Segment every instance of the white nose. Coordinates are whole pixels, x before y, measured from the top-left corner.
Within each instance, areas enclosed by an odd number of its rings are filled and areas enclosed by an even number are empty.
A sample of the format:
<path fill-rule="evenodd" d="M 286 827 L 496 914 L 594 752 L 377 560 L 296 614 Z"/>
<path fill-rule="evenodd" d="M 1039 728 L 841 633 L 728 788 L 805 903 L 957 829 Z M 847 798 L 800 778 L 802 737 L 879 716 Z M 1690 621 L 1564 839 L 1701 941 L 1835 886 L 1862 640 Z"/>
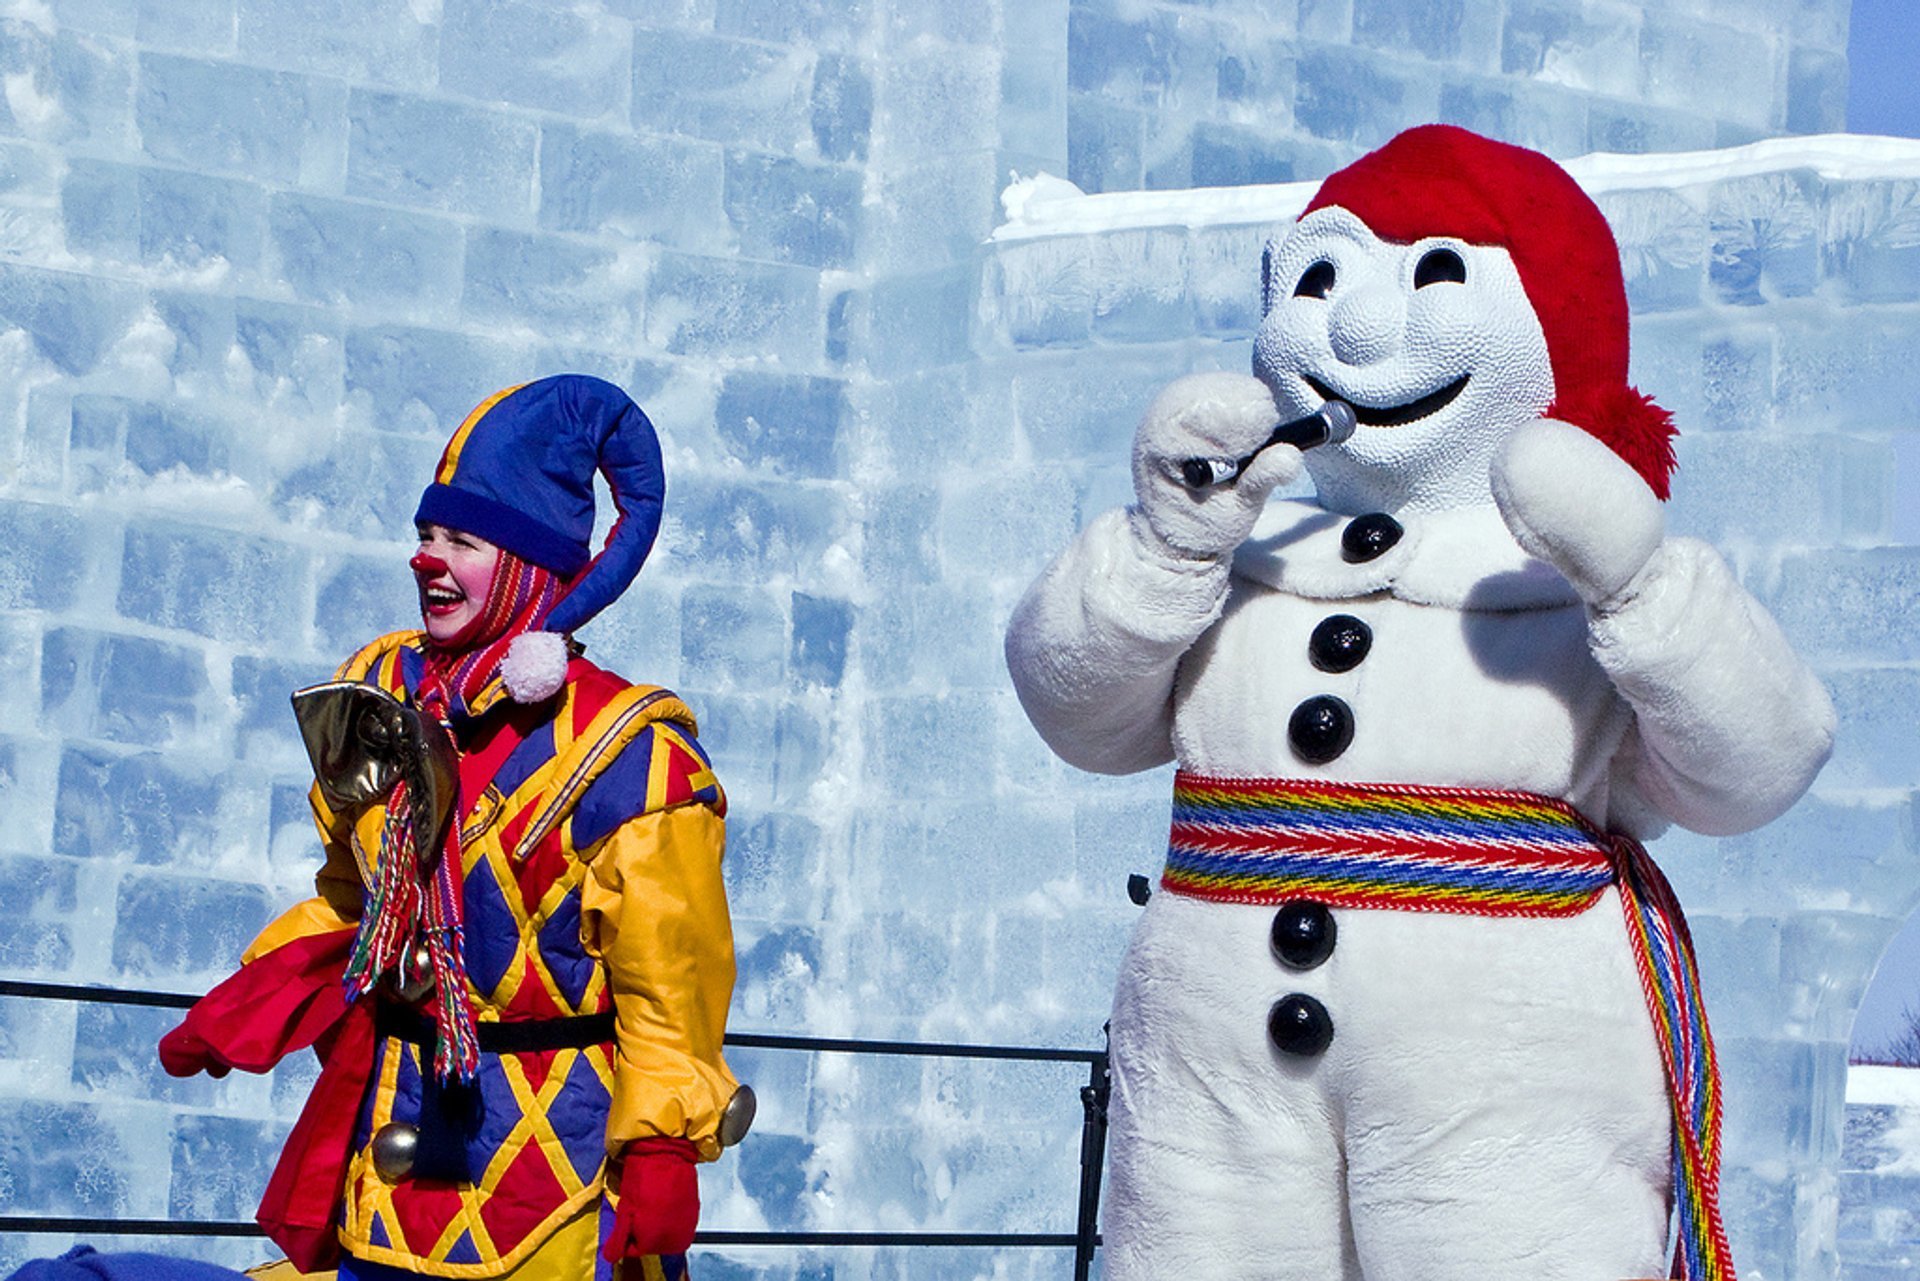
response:
<path fill-rule="evenodd" d="M 1353 366 L 1373 364 L 1396 354 L 1400 348 L 1405 328 L 1405 301 L 1401 289 L 1383 284 L 1352 289 L 1336 303 L 1329 318 L 1329 337 L 1332 355 L 1343 364 Z"/>

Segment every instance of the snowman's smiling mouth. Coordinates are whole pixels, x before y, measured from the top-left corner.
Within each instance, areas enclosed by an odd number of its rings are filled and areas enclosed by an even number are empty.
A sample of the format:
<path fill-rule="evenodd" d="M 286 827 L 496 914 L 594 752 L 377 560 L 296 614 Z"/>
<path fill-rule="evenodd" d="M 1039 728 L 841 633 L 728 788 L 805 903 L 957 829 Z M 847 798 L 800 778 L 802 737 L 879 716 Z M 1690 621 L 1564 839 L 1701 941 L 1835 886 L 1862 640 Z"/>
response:
<path fill-rule="evenodd" d="M 1379 407 L 1366 405 L 1332 389 L 1311 375 L 1302 373 L 1301 378 L 1323 400 L 1341 399 L 1353 408 L 1357 421 L 1364 426 L 1391 427 L 1408 424 L 1435 413 L 1453 401 L 1467 385 L 1471 375 L 1464 374 L 1454 381 L 1432 392 L 1402 404 Z"/>

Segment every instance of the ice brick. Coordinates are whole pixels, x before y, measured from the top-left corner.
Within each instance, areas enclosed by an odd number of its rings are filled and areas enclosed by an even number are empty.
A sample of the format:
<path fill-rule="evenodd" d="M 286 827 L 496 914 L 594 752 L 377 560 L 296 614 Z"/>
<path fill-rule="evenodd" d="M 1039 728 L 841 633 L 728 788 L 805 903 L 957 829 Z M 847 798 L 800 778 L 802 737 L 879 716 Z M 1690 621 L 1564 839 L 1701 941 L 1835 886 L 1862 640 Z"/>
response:
<path fill-rule="evenodd" d="M 699 673 L 699 680 L 718 688 L 763 686 L 782 669 L 786 645 L 786 619 L 777 602 L 764 592 L 749 592 L 736 585 L 689 588 L 681 598 L 682 660 L 688 670 Z"/>
<path fill-rule="evenodd" d="M 985 695 L 955 694 L 939 696 L 911 695 L 871 698 L 865 711 L 868 767 L 876 784 L 901 794 L 947 796 L 983 793 L 990 789 L 996 770 L 991 753 L 992 719 Z"/>
<path fill-rule="evenodd" d="M 221 793 L 217 780 L 171 756 L 152 751 L 126 755 L 88 747 L 69 747 L 62 755 L 55 818 L 57 847 L 61 853 L 80 857 L 172 866 L 206 863 L 219 837 L 215 819 Z"/>
<path fill-rule="evenodd" d="M 1859 303 L 1908 301 L 1920 294 L 1920 183 L 1909 181 L 1835 184 L 1826 189 L 1825 218 L 1819 245 L 1823 276 L 1844 291 L 1846 299 Z"/>
<path fill-rule="evenodd" d="M 1649 103 L 1697 112 L 1758 128 L 1776 128 L 1784 114 L 1777 111 L 1773 92 L 1778 56 L 1775 43 L 1763 36 L 1650 8 L 1640 20 L 1641 93 Z"/>
<path fill-rule="evenodd" d="M 869 369 L 877 376 L 889 378 L 921 371 L 960 366 L 971 359 L 970 322 L 978 275 L 970 266 L 959 266 L 932 273 L 889 277 L 876 283 L 870 296 L 870 320 L 867 343 Z"/>
<path fill-rule="evenodd" d="M 269 893 L 255 884 L 167 874 L 161 871 L 125 875 L 120 882 L 114 916 L 118 924 L 113 935 L 112 962 L 121 979 L 138 982 L 150 979 L 180 982 L 217 979 L 236 966 L 244 948 L 267 922 L 270 906 Z"/>
<path fill-rule="evenodd" d="M 108 634 L 75 627 L 49 629 L 44 639 L 41 660 L 42 714 L 54 725 L 79 733 L 129 744 L 162 744 L 186 738 L 200 729 L 208 686 L 204 656 L 197 650 L 143 638 Z"/>
<path fill-rule="evenodd" d="M 346 172 L 346 194 L 366 199 L 467 214 L 510 224 L 526 222 L 532 214 L 538 128 L 531 120 L 504 112 L 414 96 L 363 89 L 355 90 L 348 104 L 350 135 Z"/>
<path fill-rule="evenodd" d="M 1161 341 L 1184 336 L 1191 330 L 1191 302 L 1187 294 L 1187 237 L 1181 228 L 1112 232 L 1093 241 L 1088 271 L 1093 283 L 1093 332 L 1098 337 L 1114 341 Z"/>
<path fill-rule="evenodd" d="M 1842 131 L 1845 125 L 1848 88 L 1847 58 L 1838 51 L 1795 44 L 1789 52 L 1785 128 L 1791 133 L 1825 133 Z"/>
<path fill-rule="evenodd" d="M 503 102 L 595 120 L 623 110 L 631 73 L 630 24 L 587 10 L 571 10 L 513 0 L 444 0 L 440 30 L 440 88 L 481 101 Z"/>
<path fill-rule="evenodd" d="M 1107 101 L 1091 94 L 1079 93 L 1069 95 L 1068 130 L 1068 179 L 1087 193 L 1136 189 L 1142 185 L 1145 129 L 1144 118 L 1137 108 Z"/>
<path fill-rule="evenodd" d="M 75 604 L 89 555 L 85 527 L 78 515 L 55 505 L 23 502 L 0 502 L 0 546 L 8 550 L 0 563 L 0 609 L 63 610 Z"/>
<path fill-rule="evenodd" d="M 787 154 L 812 131 L 810 57 L 806 50 L 784 49 L 707 34 L 641 28 L 634 32 L 632 119 L 636 128 L 653 133 L 673 133 Z"/>
<path fill-rule="evenodd" d="M 857 170 L 806 164 L 788 158 L 729 151 L 725 168 L 725 211 L 737 234 L 743 256 L 822 267 L 845 267 L 852 263 L 861 216 L 862 180 Z"/>
<path fill-rule="evenodd" d="M 866 0 L 714 0 L 714 29 L 722 35 L 795 45 L 839 47 L 854 41 L 871 22 L 873 6 Z"/>
<path fill-rule="evenodd" d="M 816 61 L 809 101 L 809 118 L 814 144 L 822 158 L 833 161 L 865 161 L 873 116 L 873 78 L 859 60 L 849 56 L 824 53 Z"/>
<path fill-rule="evenodd" d="M 823 478 L 835 474 L 842 451 L 842 422 L 847 413 L 844 385 L 837 380 L 751 372 L 731 373 L 722 385 L 714 412 L 717 431 L 730 456 L 756 469 L 779 475 Z"/>
<path fill-rule="evenodd" d="M 235 0 L 138 0 L 136 34 L 142 45 L 191 49 L 202 52 L 224 52 L 232 49 L 235 42 Z"/>
<path fill-rule="evenodd" d="M 527 333 L 627 347 L 637 332 L 645 268 L 639 259 L 616 249 L 556 236 L 476 229 L 469 234 L 462 308 L 465 316 L 493 327 L 518 327 Z"/>
<path fill-rule="evenodd" d="M 179 629 L 215 639 L 253 643 L 285 643 L 300 632 L 310 611 L 310 571 L 305 555 L 289 546 L 258 538 L 242 539 L 225 532 L 143 522 L 129 527 L 125 542 L 118 607 L 123 616 L 162 627 Z"/>
<path fill-rule="evenodd" d="M 1045 239 L 1007 245 L 995 254 L 988 265 L 991 292 L 986 319 L 1000 340 L 1017 347 L 1083 344 L 1091 334 L 1094 295 L 1098 286 L 1092 274 L 1093 246 L 1079 238 L 1055 240 Z"/>
<path fill-rule="evenodd" d="M 1885 444 L 1829 437 L 1784 438 L 1757 433 L 1685 435 L 1675 444 L 1679 463 L 1671 529 L 1715 541 L 1740 540 L 1763 544 L 1817 544 L 1863 538 L 1876 539 L 1885 525 L 1890 499 L 1890 454 Z"/>
<path fill-rule="evenodd" d="M 459 298 L 462 251 L 462 231 L 441 218 L 367 204 L 284 192 L 273 198 L 267 219 L 277 273 L 300 298 L 324 305 L 352 304 L 407 315 L 442 311 Z"/>
<path fill-rule="evenodd" d="M 833 687 L 839 685 L 845 670 L 849 638 L 854 618 L 854 609 L 850 601 L 794 592 L 790 601 L 791 633 L 788 662 L 790 672 L 799 681 Z"/>
<path fill-rule="evenodd" d="M 185 167 L 233 173 L 256 179 L 299 186 L 329 182 L 338 171 L 337 152 L 346 106 L 346 88 L 337 82 L 230 63 L 148 52 L 140 57 L 136 118 L 144 148 L 151 157 Z"/>
<path fill-rule="evenodd" d="M 1505 73 L 1617 98 L 1633 98 L 1638 92 L 1639 15 L 1631 9 L 1606 10 L 1545 0 L 1516 0 L 1508 9 L 1501 41 L 1501 70 Z"/>
<path fill-rule="evenodd" d="M 245 1221 L 250 1219 L 276 1163 L 287 1129 L 284 1123 L 208 1115 L 183 1115 L 176 1120 L 173 1130 L 168 1214 L 182 1221 Z"/>
<path fill-rule="evenodd" d="M 1811 293 L 1819 278 L 1818 253 L 1814 237 L 1821 213 L 1799 175 L 1774 175 L 1723 182 L 1714 186 L 1709 212 L 1711 243 L 1708 279 L 1720 302 L 1745 305 Z"/>
<path fill-rule="evenodd" d="M 345 344 L 345 387 L 350 402 L 361 406 L 373 425 L 385 431 L 404 431 L 432 441 L 437 450 L 470 411 L 491 393 L 527 379 L 523 355 L 495 338 L 434 328 L 382 325 L 349 329 Z"/>
<path fill-rule="evenodd" d="M 237 0 L 238 48 L 247 57 L 344 77 L 413 88 L 432 83 L 436 73 L 437 6 L 422 6 L 411 0 L 305 0 L 293 7 L 279 0 Z"/>
<path fill-rule="evenodd" d="M 143 1152 L 126 1142 L 110 1114 L 88 1104 L 10 1100 L 0 1104 L 0 1207 L 10 1214 L 125 1216 L 143 1204 L 132 1186 Z"/>
<path fill-rule="evenodd" d="M 1606 193 L 1595 200 L 1609 223 L 1618 245 L 1629 305 L 1634 315 L 1699 305 L 1709 237 L 1706 214 L 1678 194 L 1666 189 Z"/>
<path fill-rule="evenodd" d="M 840 499 L 824 488 L 691 477 L 675 485 L 674 515 L 661 538 L 671 562 L 687 572 L 723 581 L 760 581 L 771 575 L 798 572 L 801 566 L 811 566 L 838 539 L 847 516 Z"/>
<path fill-rule="evenodd" d="M 723 157 L 721 148 L 704 142 L 588 131 L 554 122 L 542 127 L 539 225 L 549 230 L 607 234 L 659 241 L 685 250 L 721 249 Z"/>
<path fill-rule="evenodd" d="M 1462 28 L 1467 18 L 1468 0 L 1430 0 L 1423 4 L 1409 4 L 1402 0 L 1353 0 L 1353 43 L 1358 46 L 1452 62 L 1462 57 Z"/>
<path fill-rule="evenodd" d="M 730 822 L 725 867 L 730 912 L 736 917 L 802 923 L 817 916 L 815 882 L 822 851 L 822 835 L 816 823 L 801 815 L 774 812 L 749 815 Z"/>
<path fill-rule="evenodd" d="M 419 626 L 420 617 L 417 587 L 405 563 L 410 550 L 403 545 L 395 547 L 390 558 L 338 557 L 321 566 L 314 622 L 327 659 L 341 662 L 376 637 L 390 631 Z"/>
<path fill-rule="evenodd" d="M 157 1048 L 160 1038 L 182 1020 L 180 1010 L 121 1006 L 87 1002 L 77 1006 L 71 1079 L 73 1086 L 104 1099 L 146 1099 L 202 1108 L 214 1103 L 216 1090 L 213 1080 L 203 1075 L 182 1079 L 169 1076 L 160 1065 Z M 250 1209 L 239 1214 L 218 1216 L 242 1220 L 250 1215 Z"/>
<path fill-rule="evenodd" d="M 647 342 L 681 356 L 717 355 L 729 351 L 752 351 L 807 367 L 819 362 L 824 342 L 823 320 L 817 273 L 799 267 L 669 253 L 663 254 L 650 282 L 645 327 Z"/>
<path fill-rule="evenodd" d="M 1294 115 L 1297 122 L 1317 138 L 1372 147 L 1384 142 L 1402 127 L 1410 109 L 1418 105 L 1407 75 L 1393 66 L 1353 49 L 1334 47 L 1311 47 L 1303 51 L 1298 64 Z"/>
<path fill-rule="evenodd" d="M 0 262 L 0 325 L 25 330 L 37 351 L 64 373 L 77 375 L 89 372 L 135 320 L 141 304 L 138 292 L 129 285 L 79 274 Z"/>
<path fill-rule="evenodd" d="M 771 1030 L 804 1028 L 810 1015 L 809 999 L 821 974 L 823 963 L 821 940 L 814 925 L 789 925 L 767 930 L 756 937 L 745 931 L 736 936 L 737 978 L 734 999 L 735 1016 L 748 1026 Z"/>
<path fill-rule="evenodd" d="M 995 126 L 999 81 L 997 60 L 990 49 L 922 47 L 915 45 L 894 51 L 887 75 L 876 88 L 875 113 L 889 122 L 885 136 L 899 159 L 917 162 L 936 157 L 991 149 L 997 141 Z"/>

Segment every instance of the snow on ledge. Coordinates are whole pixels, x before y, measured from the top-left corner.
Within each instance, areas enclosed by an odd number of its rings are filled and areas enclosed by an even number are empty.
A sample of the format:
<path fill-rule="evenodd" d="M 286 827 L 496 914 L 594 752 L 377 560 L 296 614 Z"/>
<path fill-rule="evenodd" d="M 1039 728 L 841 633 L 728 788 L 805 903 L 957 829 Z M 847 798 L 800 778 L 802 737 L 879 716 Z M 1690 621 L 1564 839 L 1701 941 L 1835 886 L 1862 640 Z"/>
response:
<path fill-rule="evenodd" d="M 1198 227 L 1290 222 L 1297 217 L 1319 185 L 1319 180 L 1270 185 L 1086 194 L 1064 179 L 1046 173 L 1013 180 L 1000 196 L 1006 219 L 990 236 L 994 243 L 1155 227 Z M 1772 138 L 1738 147 L 1694 152 L 1639 154 L 1596 153 L 1562 162 L 1588 193 L 1682 187 L 1790 170 L 1811 170 L 1830 182 L 1920 178 L 1920 140 L 1849 134 L 1828 134 Z"/>
<path fill-rule="evenodd" d="M 1920 1108 L 1920 1068 L 1880 1065 L 1854 1064 L 1849 1067 L 1846 1086 L 1846 1101 L 1850 1104 Z"/>

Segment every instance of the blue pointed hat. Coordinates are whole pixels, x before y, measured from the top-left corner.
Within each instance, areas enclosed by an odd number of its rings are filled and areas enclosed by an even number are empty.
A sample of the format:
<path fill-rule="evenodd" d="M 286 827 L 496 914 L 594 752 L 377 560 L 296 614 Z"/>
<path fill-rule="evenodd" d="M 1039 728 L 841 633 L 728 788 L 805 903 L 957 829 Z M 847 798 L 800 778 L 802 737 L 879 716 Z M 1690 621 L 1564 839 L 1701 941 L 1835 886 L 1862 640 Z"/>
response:
<path fill-rule="evenodd" d="M 469 413 L 444 450 L 433 482 L 424 492 L 414 519 L 468 532 L 573 581 L 543 625 L 549 632 L 570 634 L 619 597 L 638 574 L 658 534 L 664 496 L 664 474 L 657 436 L 648 418 L 624 391 L 603 379 L 567 373 L 497 392 Z M 592 553 L 595 473 L 606 477 L 616 509 L 616 519 L 598 556 Z"/>

